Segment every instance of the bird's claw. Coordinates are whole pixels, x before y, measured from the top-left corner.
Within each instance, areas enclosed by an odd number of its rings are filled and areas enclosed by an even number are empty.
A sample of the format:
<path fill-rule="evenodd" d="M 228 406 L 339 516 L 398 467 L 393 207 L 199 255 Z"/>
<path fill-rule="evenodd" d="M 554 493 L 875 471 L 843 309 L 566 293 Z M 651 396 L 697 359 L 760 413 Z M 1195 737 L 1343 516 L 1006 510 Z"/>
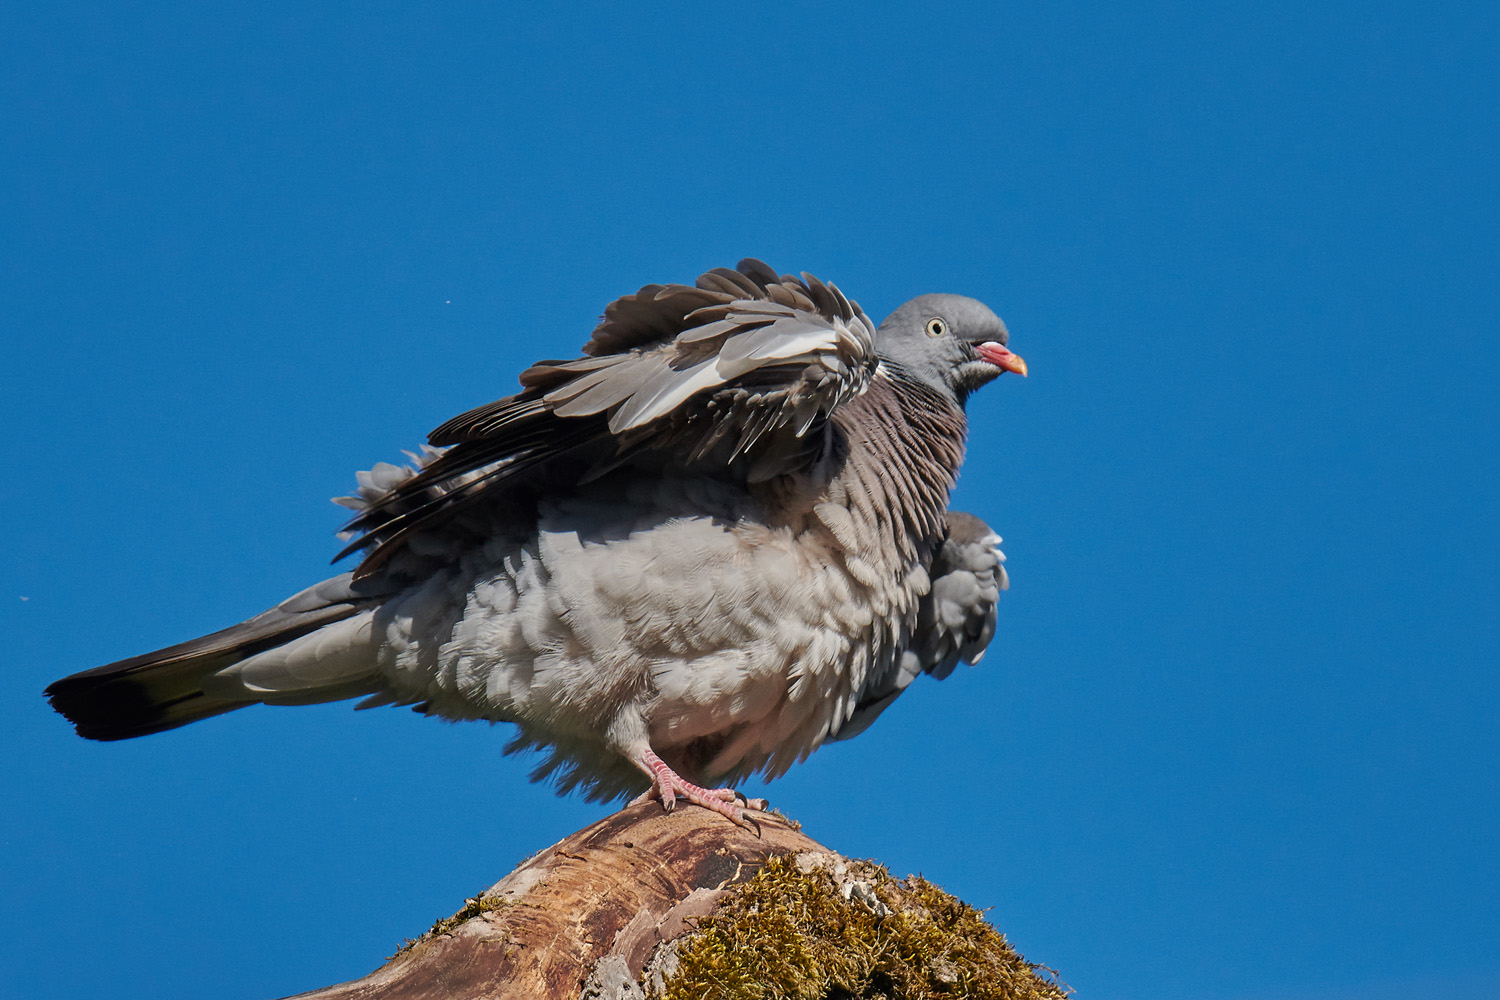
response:
<path fill-rule="evenodd" d="M 658 798 L 666 812 L 674 810 L 677 796 L 725 816 L 736 824 L 754 833 L 757 838 L 762 836 L 759 824 L 745 815 L 745 808 L 763 811 L 766 804 L 764 799 L 751 800 L 735 788 L 704 788 L 685 780 L 648 748 L 642 756 L 645 765 L 652 777 L 653 789 L 635 801 Z"/>

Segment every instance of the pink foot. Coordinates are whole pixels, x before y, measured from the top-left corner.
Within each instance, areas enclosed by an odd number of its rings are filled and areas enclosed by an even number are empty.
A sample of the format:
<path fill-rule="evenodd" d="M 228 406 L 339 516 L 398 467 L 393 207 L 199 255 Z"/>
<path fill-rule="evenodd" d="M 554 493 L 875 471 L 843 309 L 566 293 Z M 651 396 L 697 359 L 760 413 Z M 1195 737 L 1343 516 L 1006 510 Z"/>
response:
<path fill-rule="evenodd" d="M 759 825 L 746 816 L 743 806 L 764 808 L 764 800 L 749 800 L 736 790 L 729 788 L 706 789 L 685 780 L 648 748 L 644 753 L 640 761 L 652 776 L 653 784 L 652 790 L 637 798 L 632 804 L 658 798 L 667 811 L 674 809 L 677 796 L 725 816 L 735 823 L 760 835 Z"/>

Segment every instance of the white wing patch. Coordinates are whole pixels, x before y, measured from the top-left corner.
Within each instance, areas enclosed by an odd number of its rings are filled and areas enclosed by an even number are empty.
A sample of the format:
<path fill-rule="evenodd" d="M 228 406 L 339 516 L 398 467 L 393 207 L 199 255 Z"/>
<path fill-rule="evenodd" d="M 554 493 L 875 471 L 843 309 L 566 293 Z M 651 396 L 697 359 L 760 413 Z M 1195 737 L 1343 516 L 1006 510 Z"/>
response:
<path fill-rule="evenodd" d="M 679 412 L 694 399 L 727 388 L 739 393 L 733 412 L 747 413 L 765 403 L 768 422 L 754 436 L 785 419 L 793 423 L 793 435 L 800 438 L 815 418 L 864 390 L 875 362 L 873 331 L 862 313 L 847 321 L 772 302 L 744 299 L 728 304 L 728 312 L 703 310 L 705 323 L 686 329 L 669 341 L 603 358 L 591 357 L 555 365 L 551 373 L 577 373 L 541 398 L 556 416 L 570 418 L 608 412 L 610 433 L 623 434 Z M 746 380 L 760 369 L 778 369 L 764 378 Z"/>
<path fill-rule="evenodd" d="M 680 372 L 665 367 L 664 372 L 638 390 L 610 417 L 610 431 L 617 434 L 631 428 L 641 426 L 669 413 L 699 392 L 723 384 L 725 380 L 718 368 L 716 358 L 711 357 Z"/>

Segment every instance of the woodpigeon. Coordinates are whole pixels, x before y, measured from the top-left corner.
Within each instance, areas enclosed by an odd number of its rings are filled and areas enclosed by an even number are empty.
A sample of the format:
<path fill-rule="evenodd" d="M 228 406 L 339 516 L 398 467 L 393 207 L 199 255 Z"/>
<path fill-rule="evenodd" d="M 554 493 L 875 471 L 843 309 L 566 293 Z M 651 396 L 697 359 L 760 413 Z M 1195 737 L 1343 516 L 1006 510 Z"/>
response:
<path fill-rule="evenodd" d="M 957 662 L 977 662 L 995 631 L 997 593 L 1007 585 L 996 535 L 978 518 L 946 509 L 964 452 L 967 395 L 1004 372 L 1027 373 L 1000 319 L 981 302 L 955 295 L 923 295 L 898 308 L 878 329 L 835 285 L 747 260 L 703 274 L 694 285 L 649 285 L 610 304 L 579 358 L 538 362 L 520 375 L 522 391 L 463 414 L 438 427 L 407 468 L 382 463 L 359 475 L 345 554 L 363 553 L 360 564 L 226 630 L 60 679 L 45 692 L 83 737 L 109 741 L 154 733 L 255 703 L 293 705 L 362 697 L 359 707 L 410 705 L 427 715 L 515 723 L 508 752 L 533 747 L 546 755 L 532 776 L 601 800 L 642 793 L 670 808 L 679 796 L 744 823 L 744 798 L 728 787 L 755 773 L 777 777 L 824 742 L 859 733 L 922 672 L 944 678 Z"/>

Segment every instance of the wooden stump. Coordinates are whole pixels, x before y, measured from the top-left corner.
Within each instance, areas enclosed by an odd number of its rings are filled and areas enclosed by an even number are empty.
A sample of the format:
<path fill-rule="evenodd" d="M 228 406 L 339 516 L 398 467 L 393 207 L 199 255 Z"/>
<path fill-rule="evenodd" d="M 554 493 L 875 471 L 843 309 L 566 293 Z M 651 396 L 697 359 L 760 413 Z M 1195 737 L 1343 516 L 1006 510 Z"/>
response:
<path fill-rule="evenodd" d="M 427 934 L 364 978 L 299 995 L 296 1000 L 450 1000 L 455 997 L 530 1000 L 578 997 L 585 977 L 607 953 L 619 953 L 638 976 L 659 940 L 659 926 L 675 937 L 684 930 L 683 919 L 708 912 L 710 895 L 753 877 L 770 855 L 827 850 L 775 817 L 764 817 L 760 838 L 708 810 L 683 804 L 669 814 L 654 802 L 624 808 L 530 858 L 457 915 L 473 914 L 454 925 Z"/>
<path fill-rule="evenodd" d="M 898 882 L 877 865 L 843 858 L 807 837 L 777 816 L 762 815 L 760 837 L 705 809 L 683 804 L 670 814 L 654 802 L 625 808 L 537 854 L 363 978 L 300 995 L 293 1000 L 450 1000 L 461 997 L 506 1000 L 644 1000 L 648 997 L 743 998 L 975 997 L 1002 1000 L 1064 1000 L 1068 990 L 1021 958 L 978 912 L 917 877 Z"/>

